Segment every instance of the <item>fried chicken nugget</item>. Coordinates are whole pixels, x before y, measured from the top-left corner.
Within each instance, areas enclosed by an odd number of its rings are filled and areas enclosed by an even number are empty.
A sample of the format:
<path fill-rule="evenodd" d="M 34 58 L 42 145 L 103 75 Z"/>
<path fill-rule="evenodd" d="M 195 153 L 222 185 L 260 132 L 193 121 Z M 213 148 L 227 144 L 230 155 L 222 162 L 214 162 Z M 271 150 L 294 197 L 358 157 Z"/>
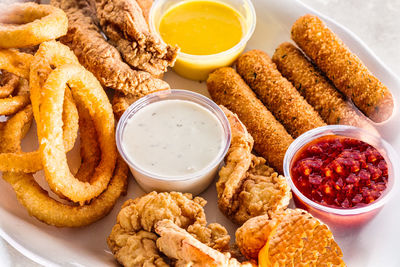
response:
<path fill-rule="evenodd" d="M 327 226 L 307 212 L 300 209 L 285 209 L 287 210 L 275 214 L 271 217 L 265 215 L 253 218 L 249 220 L 238 229 L 236 233 L 236 241 L 239 248 L 248 259 L 258 259 L 259 266 L 346 266 L 342 259 L 343 255 L 339 247 L 336 243 L 331 232 Z"/>
<path fill-rule="evenodd" d="M 261 157 L 257 157 L 251 153 L 254 141 L 244 125 L 240 121 L 237 116 L 223 106 L 221 106 L 230 123 L 232 140 L 229 150 L 225 159 L 225 166 L 221 168 L 219 175 L 219 179 L 216 184 L 218 196 L 218 204 L 223 213 L 233 220 L 236 223 L 241 225 L 250 218 L 267 213 L 271 214 L 287 207 L 291 198 L 290 187 L 285 177 L 279 175 L 271 168 L 265 164 L 265 159 Z"/>
<path fill-rule="evenodd" d="M 293 86 L 289 81 L 285 79 L 277 69 L 275 65 L 267 54 L 259 50 L 252 50 L 240 56 L 237 62 L 237 71 L 258 96 L 266 106 L 285 127 L 290 134 L 295 138 L 307 131 L 325 125 L 325 123 L 316 111 L 307 102 Z"/>
<path fill-rule="evenodd" d="M 254 150 L 266 159 L 268 163 L 281 173 L 283 172 L 283 160 L 286 151 L 293 139 L 286 131 L 284 127 L 279 123 L 271 113 L 261 102 L 254 93 L 237 73 L 233 68 L 225 67 L 217 70 L 210 74 L 207 83 L 208 90 L 213 100 L 219 104 L 223 105 L 233 112 L 237 114 L 242 122 L 243 122 L 254 139 Z"/>
<path fill-rule="evenodd" d="M 378 134 L 375 128 L 366 118 L 357 112 L 345 98 L 315 66 L 306 58 L 300 50 L 290 43 L 286 42 L 281 44 L 275 51 L 272 60 L 277 66 L 282 75 L 288 79 L 298 90 L 302 95 L 319 113 L 324 120 L 329 124 L 341 124 L 350 125 L 363 128 L 373 133 Z"/>
<path fill-rule="evenodd" d="M 334 84 L 338 89 L 354 102 L 357 107 L 367 116 L 375 122 L 381 122 L 387 120 L 393 112 L 394 104 L 393 98 L 391 93 L 386 86 L 381 83 L 367 68 L 357 56 L 351 52 L 338 36 L 329 29 L 317 16 L 311 15 L 306 15 L 301 17 L 293 24 L 291 32 L 291 37 L 303 51 L 325 74 Z"/>

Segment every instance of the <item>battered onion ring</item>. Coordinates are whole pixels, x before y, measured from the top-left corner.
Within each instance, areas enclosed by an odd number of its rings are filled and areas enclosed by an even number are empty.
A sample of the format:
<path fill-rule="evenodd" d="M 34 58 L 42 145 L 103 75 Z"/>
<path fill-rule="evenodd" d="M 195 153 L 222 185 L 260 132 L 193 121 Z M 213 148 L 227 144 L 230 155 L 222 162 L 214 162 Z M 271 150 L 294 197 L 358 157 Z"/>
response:
<path fill-rule="evenodd" d="M 27 79 L 29 79 L 30 66 L 33 58 L 33 55 L 21 52 L 15 49 L 0 49 L 0 69 L 2 69 L 12 73 L 20 77 Z"/>
<path fill-rule="evenodd" d="M 39 111 L 39 116 L 34 115 L 40 119 L 38 123 L 39 143 L 45 177 L 52 191 L 57 194 L 61 194 L 74 202 L 84 203 L 101 194 L 106 188 L 112 176 L 117 156 L 114 135 L 114 119 L 111 105 L 106 94 L 97 79 L 88 71 L 79 65 L 70 64 L 66 64 L 52 71 L 41 90 L 41 100 L 39 104 L 34 97 L 32 100 L 33 109 L 35 115 L 35 109 Z M 99 140 L 102 158 L 94 173 L 90 183 L 81 182 L 72 175 L 68 166 L 62 138 L 62 107 L 66 83 L 68 84 L 75 99 L 79 99 L 88 109 L 94 123 Z"/>
<path fill-rule="evenodd" d="M 34 3 L 17 3 L 10 5 L 0 4 L 0 48 L 19 48 L 29 46 L 37 45 L 45 41 L 55 39 L 66 34 L 68 29 L 68 20 L 66 14 L 60 9 L 50 5 L 41 5 Z"/>
<path fill-rule="evenodd" d="M 14 90 L 18 88 L 20 82 L 20 78 L 14 74 L 3 70 L 0 79 L 0 99 L 10 96 L 14 91 Z"/>
<path fill-rule="evenodd" d="M 3 179 L 9 183 L 13 188 L 19 201 L 27 210 L 29 214 L 46 223 L 52 225 L 59 227 L 80 227 L 88 225 L 106 216 L 111 210 L 120 196 L 126 192 L 128 170 L 127 166 L 120 157 L 118 158 L 116 168 L 113 176 L 107 189 L 98 197 L 92 201 L 89 205 L 79 206 L 72 206 L 58 202 L 50 197 L 46 191 L 41 188 L 30 174 L 7 172 L 3 173 Z M 26 133 L 32 119 L 32 110 L 29 105 L 26 109 L 18 113 L 6 123 L 7 132 L 15 133 L 7 143 L 3 142 L 3 147 L 0 146 L 0 151 L 16 152 L 20 152 L 20 141 Z M 84 145 L 84 138 L 89 138 L 96 139 L 91 136 L 92 132 L 85 132 L 92 127 L 92 121 L 85 120 L 86 127 L 81 128 L 82 136 L 80 136 Z M 98 146 L 97 142 L 93 145 Z M 81 155 L 84 157 L 89 155 Z M 84 117 L 85 115 L 80 113 Z"/>

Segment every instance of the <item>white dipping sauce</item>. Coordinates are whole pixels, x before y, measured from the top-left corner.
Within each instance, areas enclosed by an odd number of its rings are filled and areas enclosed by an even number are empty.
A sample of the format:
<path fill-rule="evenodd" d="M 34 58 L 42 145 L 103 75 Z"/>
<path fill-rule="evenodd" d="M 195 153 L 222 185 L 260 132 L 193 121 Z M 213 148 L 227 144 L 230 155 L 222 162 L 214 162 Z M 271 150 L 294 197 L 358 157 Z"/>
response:
<path fill-rule="evenodd" d="M 165 177 L 177 177 L 197 172 L 208 166 L 217 159 L 220 154 L 224 144 L 224 130 L 218 118 L 211 112 L 200 105 L 189 101 L 181 100 L 165 100 L 150 104 L 138 111 L 128 120 L 122 135 L 122 145 L 129 160 L 140 168 L 150 173 Z"/>

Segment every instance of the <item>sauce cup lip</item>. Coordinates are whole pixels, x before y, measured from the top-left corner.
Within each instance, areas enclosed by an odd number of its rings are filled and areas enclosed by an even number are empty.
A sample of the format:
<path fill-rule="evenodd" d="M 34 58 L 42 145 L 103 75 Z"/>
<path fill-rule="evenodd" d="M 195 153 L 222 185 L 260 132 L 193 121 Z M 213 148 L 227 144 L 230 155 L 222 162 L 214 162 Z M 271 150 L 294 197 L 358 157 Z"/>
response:
<path fill-rule="evenodd" d="M 222 57 L 230 55 L 244 47 L 249 40 L 253 34 L 256 26 L 256 14 L 254 6 L 251 0 L 243 0 L 249 7 L 251 23 L 250 27 L 247 31 L 242 37 L 239 43 L 232 47 L 224 51 L 218 53 L 206 55 L 195 55 L 182 52 L 178 50 L 178 56 L 183 57 L 189 59 L 200 59 L 202 60 L 215 59 L 215 57 Z M 170 0 L 155 0 L 150 10 L 149 15 L 149 23 L 150 31 L 154 34 L 156 34 L 159 39 L 165 44 L 166 44 L 162 38 L 160 34 L 156 28 L 154 21 L 154 14 L 159 5 Z M 203 1 L 217 2 L 225 4 L 224 2 L 216 0 L 205 0 Z M 238 12 L 234 7 L 230 7 Z M 181 0 L 182 3 L 187 1 Z M 191 1 L 197 1 L 195 0 L 188 0 Z"/>
<path fill-rule="evenodd" d="M 203 176 L 211 171 L 221 163 L 228 151 L 231 141 L 231 128 L 228 120 L 221 108 L 214 102 L 210 99 L 200 94 L 191 91 L 179 89 L 169 89 L 152 93 L 143 97 L 142 97 L 129 106 L 127 110 L 124 112 L 119 121 L 116 128 L 116 143 L 118 151 L 127 164 L 136 171 L 147 177 L 154 180 L 174 182 L 175 181 L 183 181 L 200 179 Z M 216 116 L 223 129 L 225 138 L 225 143 L 223 149 L 221 149 L 216 159 L 202 169 L 189 175 L 183 175 L 179 177 L 171 176 L 163 176 L 147 171 L 130 161 L 126 154 L 122 144 L 122 135 L 126 124 L 128 120 L 135 113 L 142 108 L 152 103 L 165 100 L 177 100 L 190 101 L 197 104 L 201 103 L 204 105 L 200 105 L 212 112 L 214 116 Z M 173 98 L 175 97 L 185 97 L 183 98 Z M 197 102 L 192 100 L 197 100 Z"/>
<path fill-rule="evenodd" d="M 379 136 L 374 135 L 363 129 L 351 126 L 343 125 L 329 125 L 313 129 L 304 133 L 294 140 L 285 154 L 283 166 L 284 170 L 284 174 L 289 183 L 294 194 L 304 203 L 318 210 L 325 212 L 343 216 L 356 215 L 372 211 L 382 207 L 393 195 L 397 189 L 395 191 L 395 186 L 397 186 L 396 178 L 400 177 L 400 168 L 394 163 L 399 162 L 399 158 L 392 146 Z M 290 171 L 292 160 L 299 150 L 312 141 L 320 137 L 327 136 L 330 135 L 338 135 L 358 139 L 367 143 L 373 146 L 382 154 L 388 165 L 389 176 L 388 177 L 388 183 L 383 195 L 372 203 L 362 207 L 354 208 L 334 208 L 317 203 L 308 198 L 297 188 L 292 180 Z M 365 141 L 365 139 L 371 140 L 376 144 L 371 144 L 371 141 Z"/>

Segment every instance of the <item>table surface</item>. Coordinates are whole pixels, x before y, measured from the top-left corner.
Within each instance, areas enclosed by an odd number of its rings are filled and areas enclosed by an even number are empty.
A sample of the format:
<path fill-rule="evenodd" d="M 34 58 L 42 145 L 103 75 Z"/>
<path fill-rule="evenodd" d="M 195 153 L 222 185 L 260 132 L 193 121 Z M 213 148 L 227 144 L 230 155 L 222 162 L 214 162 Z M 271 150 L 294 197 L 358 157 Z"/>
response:
<path fill-rule="evenodd" d="M 366 43 L 377 55 L 396 75 L 400 76 L 400 54 L 399 50 L 400 40 L 400 1 L 396 0 L 354 0 L 350 1 L 330 0 L 300 0 L 303 2 L 340 23 L 352 31 Z M 0 237 L 0 252 L 1 266 L 11 266 L 15 267 L 24 266 L 32 266 L 37 267 L 41 265 L 35 263 L 17 251 L 2 239 Z"/>

